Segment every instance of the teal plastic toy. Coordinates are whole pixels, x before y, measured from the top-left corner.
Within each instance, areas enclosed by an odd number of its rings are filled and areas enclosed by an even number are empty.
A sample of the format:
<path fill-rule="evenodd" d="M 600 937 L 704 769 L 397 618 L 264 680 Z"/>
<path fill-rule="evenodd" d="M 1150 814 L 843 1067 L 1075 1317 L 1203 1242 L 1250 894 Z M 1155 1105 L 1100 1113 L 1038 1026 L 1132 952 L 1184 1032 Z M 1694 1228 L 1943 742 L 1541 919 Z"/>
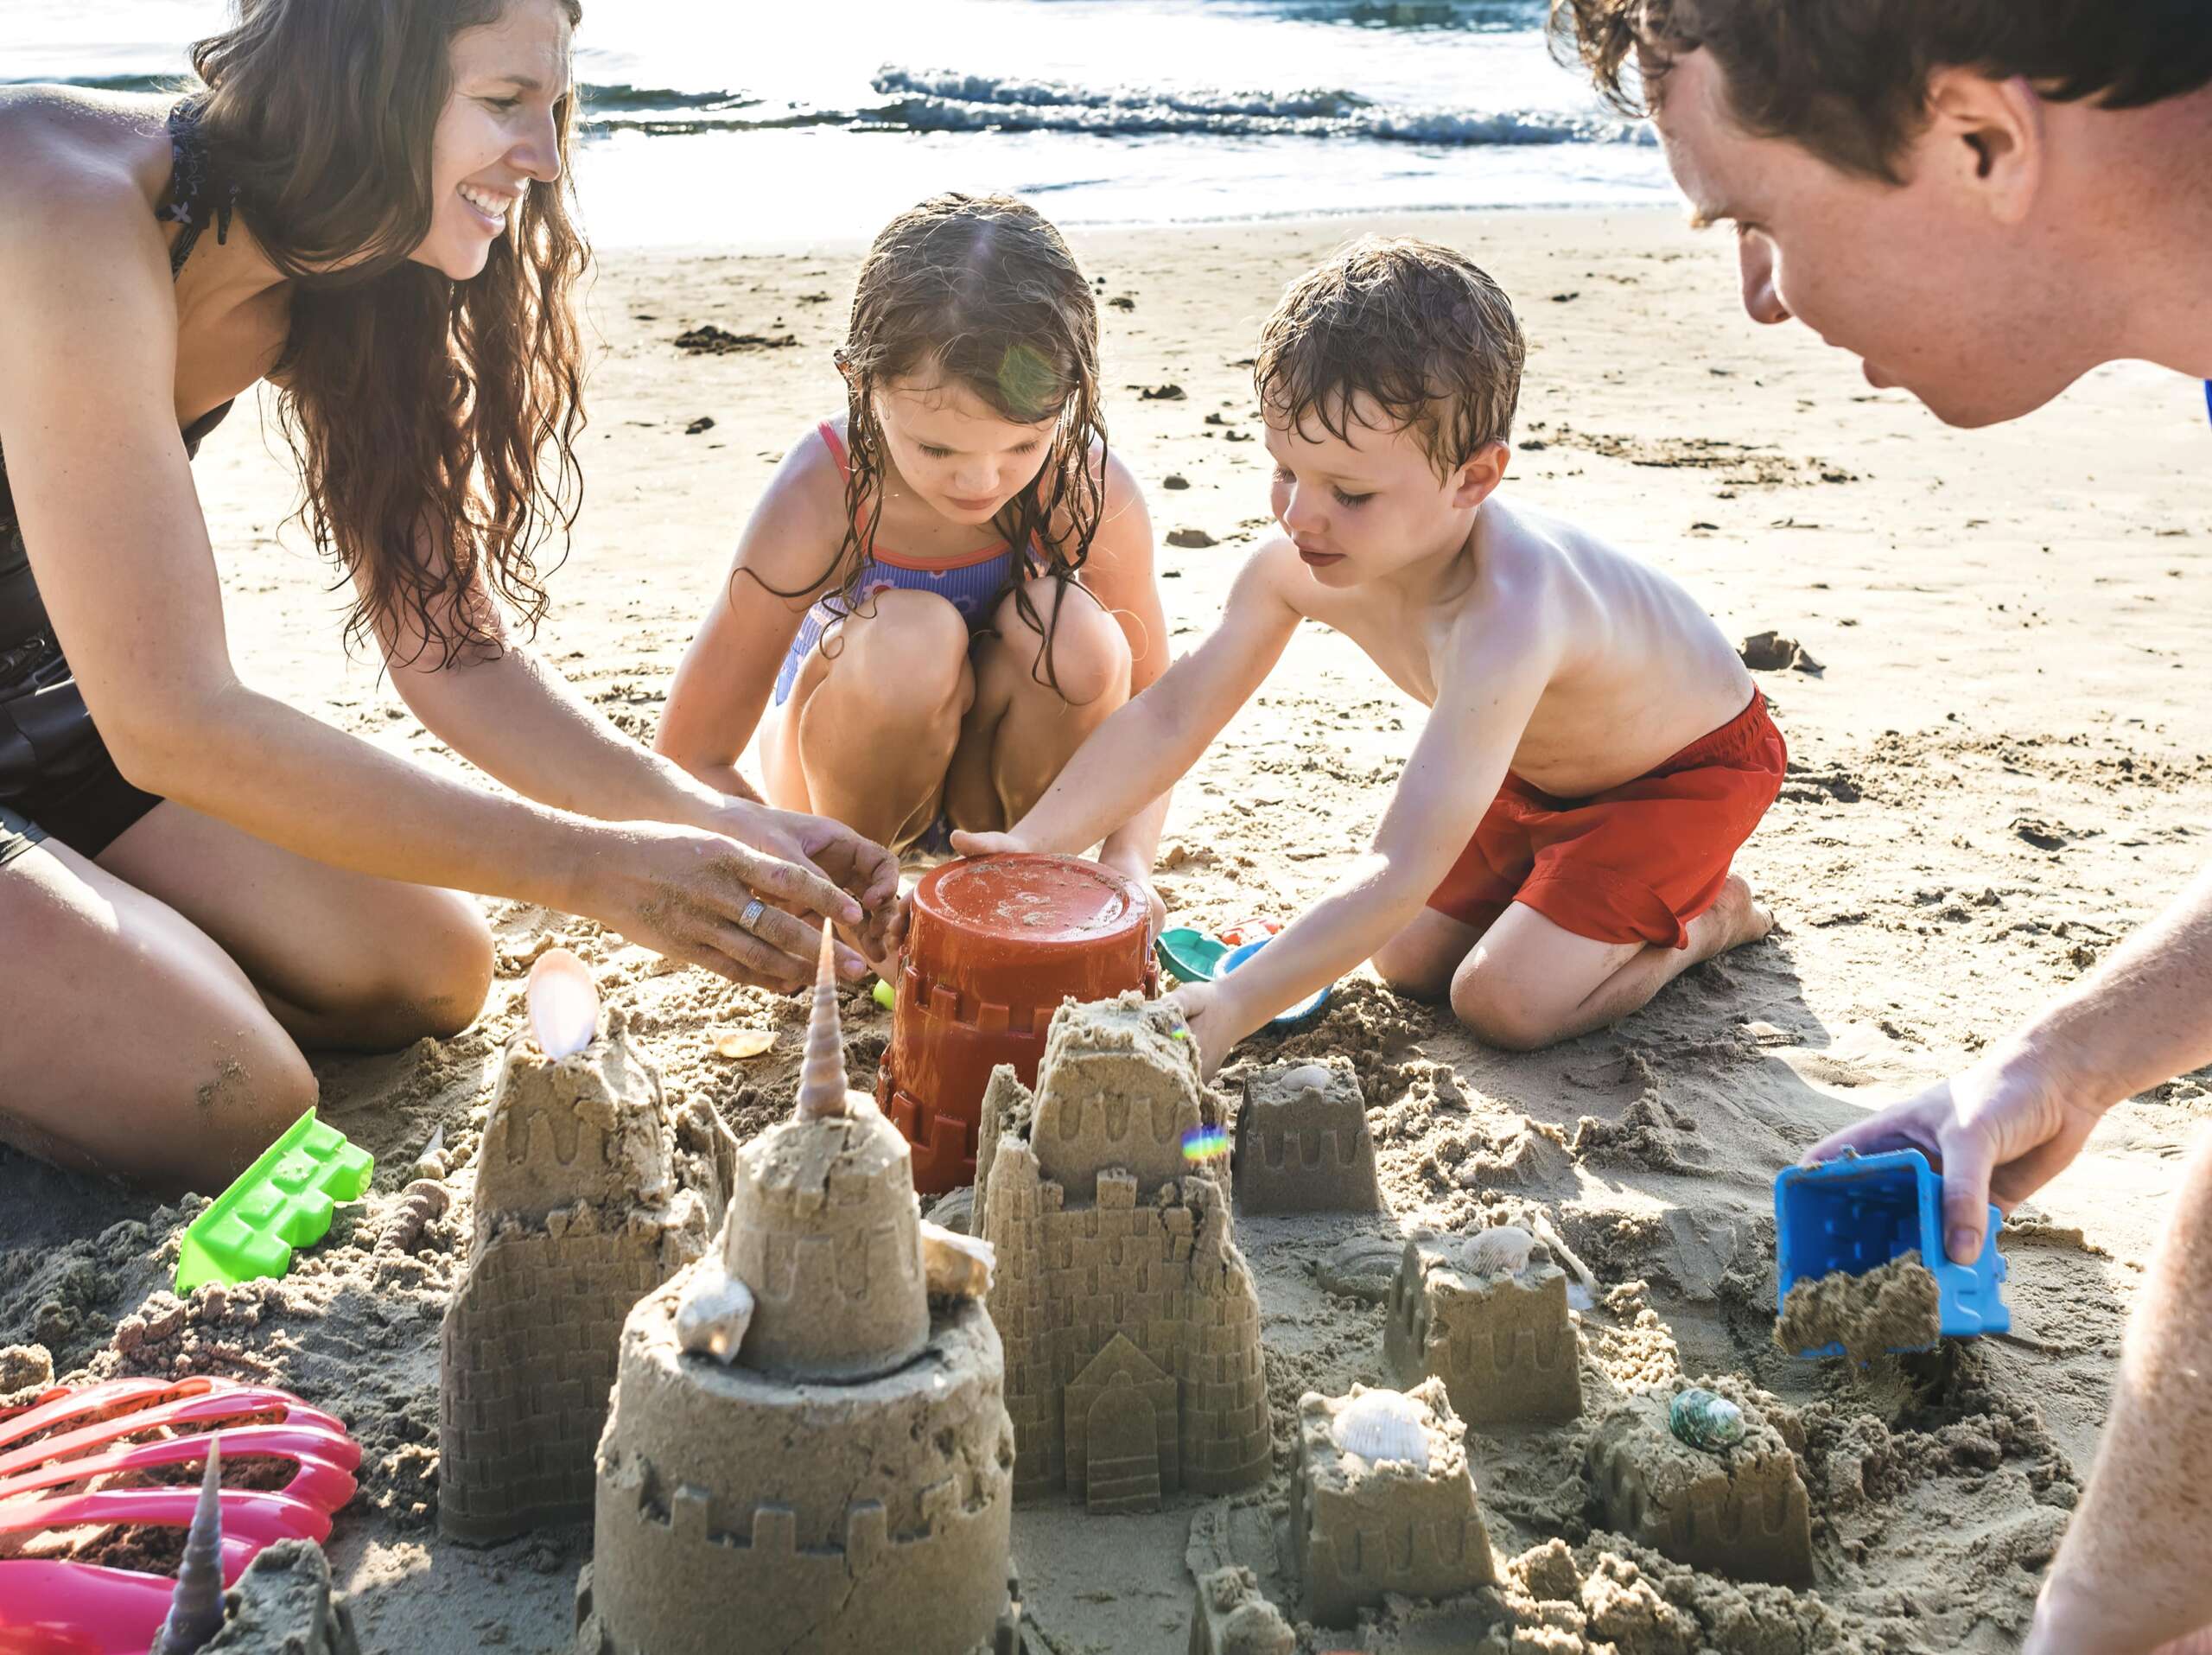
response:
<path fill-rule="evenodd" d="M 1212 981 L 1224 956 L 1230 952 L 1230 945 L 1194 929 L 1181 927 L 1164 932 L 1154 943 L 1155 953 L 1161 965 L 1185 983 Z"/>
<path fill-rule="evenodd" d="M 312 1244 L 327 1234 L 337 1201 L 358 1200 L 367 1187 L 374 1168 L 371 1155 L 318 1120 L 312 1107 L 261 1155 L 184 1233 L 175 1287 L 180 1296 L 210 1281 L 233 1286 L 249 1279 L 280 1277 L 288 1272 L 294 1248 Z"/>

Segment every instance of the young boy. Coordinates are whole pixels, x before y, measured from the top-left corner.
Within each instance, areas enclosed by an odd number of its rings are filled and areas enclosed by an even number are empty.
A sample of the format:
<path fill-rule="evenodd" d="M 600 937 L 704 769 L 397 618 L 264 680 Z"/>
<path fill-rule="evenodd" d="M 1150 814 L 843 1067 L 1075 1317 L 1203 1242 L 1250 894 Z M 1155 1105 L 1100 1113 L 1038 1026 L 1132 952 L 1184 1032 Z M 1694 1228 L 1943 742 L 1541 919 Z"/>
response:
<path fill-rule="evenodd" d="M 1259 549 L 1237 577 L 1218 628 L 1091 735 L 1033 808 L 1005 834 L 955 836 L 963 852 L 1084 850 L 1183 774 L 1274 667 L 1301 618 L 1324 622 L 1358 643 L 1401 689 L 1432 709 L 1368 852 L 1335 888 L 1236 974 L 1179 991 L 1209 1075 L 1239 1038 L 1365 959 L 1402 992 L 1448 998 L 1455 1013 L 1490 1044 L 1527 1050 L 1604 1026 L 1637 1009 L 1687 967 L 1765 934 L 1772 922 L 1729 863 L 1779 792 L 1785 747 L 1738 655 L 1695 600 L 1673 581 L 1566 522 L 1500 497 L 1525 347 L 1510 303 L 1492 280 L 1457 251 L 1421 239 L 1368 238 L 1294 283 L 1266 325 L 1255 375 L 1275 468 L 1271 504 L 1285 533 Z"/>

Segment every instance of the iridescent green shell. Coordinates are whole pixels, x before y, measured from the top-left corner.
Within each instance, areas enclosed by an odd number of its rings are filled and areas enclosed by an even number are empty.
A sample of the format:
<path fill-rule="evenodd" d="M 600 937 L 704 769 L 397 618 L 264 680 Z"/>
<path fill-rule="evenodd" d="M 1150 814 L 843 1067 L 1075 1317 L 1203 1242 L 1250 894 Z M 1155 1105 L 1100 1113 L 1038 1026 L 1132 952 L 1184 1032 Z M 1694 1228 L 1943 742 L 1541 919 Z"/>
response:
<path fill-rule="evenodd" d="M 1669 1423 L 1673 1435 L 1685 1444 L 1707 1452 L 1719 1452 L 1744 1440 L 1746 1427 L 1740 1406 L 1706 1389 L 1692 1387 L 1677 1393 L 1669 1406 Z"/>

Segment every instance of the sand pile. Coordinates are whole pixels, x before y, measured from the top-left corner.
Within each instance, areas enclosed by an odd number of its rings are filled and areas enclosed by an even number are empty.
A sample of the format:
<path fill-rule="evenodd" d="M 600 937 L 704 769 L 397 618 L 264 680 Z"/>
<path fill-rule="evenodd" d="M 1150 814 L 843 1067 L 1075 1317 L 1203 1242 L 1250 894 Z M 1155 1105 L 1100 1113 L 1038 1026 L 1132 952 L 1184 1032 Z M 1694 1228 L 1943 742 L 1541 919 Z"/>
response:
<path fill-rule="evenodd" d="M 1775 1329 L 1775 1342 L 1782 1350 L 1796 1353 L 1840 1344 L 1847 1359 L 1857 1365 L 1887 1350 L 1919 1350 L 1934 1345 L 1939 1338 L 1940 1294 L 1936 1279 L 1914 1249 L 1864 1275 L 1840 1271 L 1792 1284 Z"/>

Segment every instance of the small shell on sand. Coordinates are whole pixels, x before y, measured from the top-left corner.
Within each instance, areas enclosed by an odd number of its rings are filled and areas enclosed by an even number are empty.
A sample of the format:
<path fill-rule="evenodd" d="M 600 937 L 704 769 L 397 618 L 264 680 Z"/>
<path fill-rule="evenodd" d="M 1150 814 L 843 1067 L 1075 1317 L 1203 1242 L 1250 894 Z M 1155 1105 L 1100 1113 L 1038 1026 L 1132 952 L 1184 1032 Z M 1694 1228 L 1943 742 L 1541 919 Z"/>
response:
<path fill-rule="evenodd" d="M 226 1613 L 222 1577 L 221 1458 L 219 1435 L 210 1432 L 201 1486 L 180 1561 L 170 1607 L 152 1647 L 151 1655 L 193 1655 L 221 1629 Z"/>
<path fill-rule="evenodd" d="M 601 1000 L 588 968 L 574 952 L 563 948 L 554 948 L 539 957 L 530 972 L 527 992 L 530 1021 L 538 1045 L 547 1057 L 558 1060 L 583 1051 L 596 1035 Z"/>
<path fill-rule="evenodd" d="M 1424 1411 L 1419 1404 L 1395 1391 L 1370 1390 L 1352 1399 L 1338 1413 L 1332 1431 L 1338 1447 L 1371 1461 L 1406 1462 L 1425 1474 L 1429 1467 L 1429 1452 Z"/>
<path fill-rule="evenodd" d="M 776 1038 L 773 1031 L 741 1029 L 725 1034 L 716 1040 L 714 1049 L 717 1056 L 726 1060 L 746 1060 L 763 1054 L 773 1046 Z"/>
<path fill-rule="evenodd" d="M 1331 1079 L 1331 1072 L 1325 1065 L 1309 1062 L 1283 1073 L 1279 1083 L 1287 1092 L 1319 1091 L 1325 1089 Z"/>
<path fill-rule="evenodd" d="M 925 1220 L 920 1225 L 927 1293 L 933 1298 L 982 1299 L 988 1294 L 995 1271 L 995 1254 L 991 1244 Z"/>
<path fill-rule="evenodd" d="M 734 1361 L 753 1313 L 754 1298 L 744 1282 L 727 1271 L 718 1249 L 709 1252 L 686 1272 L 680 1294 L 676 1321 L 678 1342 L 686 1353 L 710 1356 L 728 1366 Z"/>
<path fill-rule="evenodd" d="M 1479 1275 L 1516 1275 L 1529 1264 L 1536 1242 L 1529 1231 L 1516 1225 L 1501 1225 L 1484 1229 L 1468 1239 L 1464 1252 L 1467 1268 Z"/>

